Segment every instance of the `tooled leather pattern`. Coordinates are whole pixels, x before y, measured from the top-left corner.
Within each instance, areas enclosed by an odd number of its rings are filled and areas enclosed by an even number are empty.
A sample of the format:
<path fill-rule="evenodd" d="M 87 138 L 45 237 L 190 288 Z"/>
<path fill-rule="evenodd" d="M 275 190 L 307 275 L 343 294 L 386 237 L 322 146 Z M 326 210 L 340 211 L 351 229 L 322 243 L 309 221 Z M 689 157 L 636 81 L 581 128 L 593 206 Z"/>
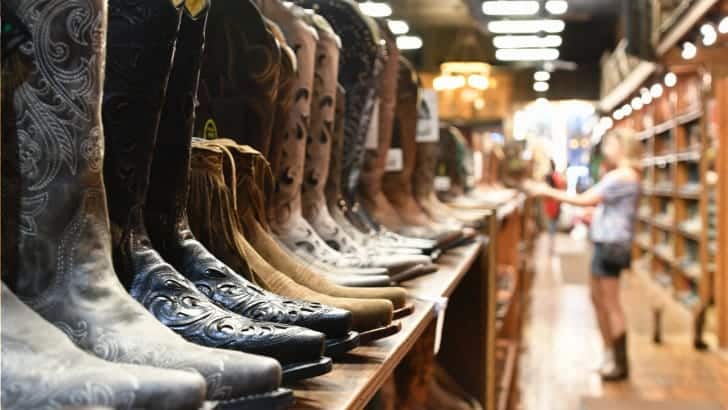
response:
<path fill-rule="evenodd" d="M 140 110 L 160 111 L 161 107 L 162 93 L 170 63 L 164 63 L 171 58 L 176 32 L 176 18 L 170 15 L 158 22 L 136 13 L 137 9 L 120 4 L 111 13 L 110 54 L 114 54 L 108 64 L 104 109 L 111 141 L 109 155 L 113 160 L 108 164 L 107 173 L 111 175 L 109 190 L 118 194 L 126 192 L 134 200 L 124 214 L 117 214 L 115 219 L 122 234 L 115 242 L 117 268 L 130 280 L 127 285 L 131 294 L 161 322 L 186 339 L 205 346 L 247 350 L 253 347 L 274 345 L 293 337 L 301 330 L 271 323 L 257 322 L 229 312 L 217 306 L 189 280 L 164 261 L 151 244 L 141 216 L 155 141 L 156 120 L 152 117 L 150 122 L 140 122 L 138 118 L 150 120 L 149 114 L 145 116 Z M 145 47 L 150 46 L 147 42 L 135 43 L 133 38 L 117 39 L 114 35 L 143 32 L 152 23 L 159 29 L 166 22 L 169 37 L 163 38 L 153 54 Z M 126 134 L 121 124 L 135 123 L 136 132 Z"/>

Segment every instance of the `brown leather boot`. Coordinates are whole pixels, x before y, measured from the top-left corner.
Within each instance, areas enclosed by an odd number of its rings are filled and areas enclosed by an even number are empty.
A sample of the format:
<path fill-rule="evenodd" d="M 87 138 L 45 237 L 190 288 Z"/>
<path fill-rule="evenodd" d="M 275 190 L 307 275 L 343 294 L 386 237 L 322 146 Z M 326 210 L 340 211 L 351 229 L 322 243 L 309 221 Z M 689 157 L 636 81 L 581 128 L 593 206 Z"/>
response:
<path fill-rule="evenodd" d="M 248 147 L 242 147 L 231 141 L 213 141 L 198 143 L 194 153 L 197 158 L 195 171 L 194 218 L 202 240 L 222 255 L 225 260 L 232 265 L 247 263 L 250 267 L 251 279 L 273 292 L 289 297 L 316 302 L 308 303 L 314 307 L 322 304 L 340 307 L 352 312 L 353 327 L 365 333 L 365 340 L 371 340 L 372 335 L 390 334 L 397 329 L 397 325 L 391 325 L 392 303 L 386 300 L 369 300 L 338 298 L 319 293 L 295 282 L 288 276 L 269 264 L 243 236 L 243 226 L 258 223 L 252 215 L 262 213 L 264 199 L 258 196 L 260 189 L 256 183 L 260 174 L 264 171 L 259 165 L 267 163 L 258 152 Z M 327 353 L 333 355 L 344 353 L 358 344 L 359 336 L 355 334 L 345 335 L 334 329 L 320 329 L 332 336 L 327 342 Z M 212 206 L 208 205 L 209 200 L 213 202 Z M 241 219 L 240 215 L 248 216 Z"/>
<path fill-rule="evenodd" d="M 416 135 L 418 100 L 418 81 L 414 69 L 406 59 L 400 58 L 398 90 L 398 98 L 391 150 L 396 149 L 401 155 L 401 161 L 398 165 L 398 169 L 386 173 L 383 179 L 383 190 L 401 218 L 406 224 L 402 229 L 402 233 L 436 239 L 441 244 L 451 241 L 460 236 L 460 232 L 456 230 L 450 230 L 438 225 L 431 220 L 415 200 L 412 185 L 412 178 L 416 162 Z"/>

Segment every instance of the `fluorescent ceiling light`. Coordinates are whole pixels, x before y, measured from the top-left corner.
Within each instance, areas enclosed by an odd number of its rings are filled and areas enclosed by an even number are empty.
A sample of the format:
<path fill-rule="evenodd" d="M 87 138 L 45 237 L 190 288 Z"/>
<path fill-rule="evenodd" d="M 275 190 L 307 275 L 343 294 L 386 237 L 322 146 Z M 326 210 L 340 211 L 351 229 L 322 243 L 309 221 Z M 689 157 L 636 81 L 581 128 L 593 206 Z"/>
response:
<path fill-rule="evenodd" d="M 650 92 L 647 88 L 642 88 L 640 92 L 641 94 L 641 98 L 643 105 L 647 105 L 651 103 L 653 99 L 653 98 Z"/>
<path fill-rule="evenodd" d="M 545 8 L 549 13 L 553 15 L 557 15 L 564 14 L 568 9 L 568 5 L 567 1 L 563 0 L 548 0 L 545 4 Z"/>
<path fill-rule="evenodd" d="M 728 33 L 728 17 L 724 17 L 719 23 L 718 27 L 718 31 L 722 34 L 724 34 Z"/>
<path fill-rule="evenodd" d="M 551 75 L 548 71 L 544 71 L 543 70 L 539 71 L 534 72 L 534 80 L 537 81 L 549 81 L 551 77 Z"/>
<path fill-rule="evenodd" d="M 415 50 L 420 49 L 423 45 L 423 40 L 418 36 L 404 35 L 396 37 L 396 41 L 398 49 L 403 50 Z"/>
<path fill-rule="evenodd" d="M 491 33 L 500 34 L 507 34 L 512 33 L 517 34 L 540 33 L 540 32 L 553 33 L 559 33 L 563 31 L 565 27 L 565 24 L 563 20 L 553 19 L 529 19 L 527 20 L 504 20 L 492 21 L 488 23 L 488 29 Z"/>
<path fill-rule="evenodd" d="M 540 81 L 538 81 L 533 83 L 533 90 L 537 92 L 545 92 L 549 90 L 549 84 L 546 82 Z"/>
<path fill-rule="evenodd" d="M 631 115 L 633 111 L 632 107 L 628 104 L 625 104 L 622 108 L 622 113 L 623 113 L 625 117 Z"/>
<path fill-rule="evenodd" d="M 534 0 L 521 1 L 515 0 L 511 1 L 505 0 L 500 0 L 496 1 L 484 1 L 482 4 L 482 10 L 485 15 L 496 16 L 528 15 L 533 15 L 539 12 L 540 6 L 539 2 Z"/>
<path fill-rule="evenodd" d="M 562 42 L 561 36 L 557 35 L 548 35 L 544 36 L 532 35 L 506 35 L 504 36 L 495 36 L 493 39 L 493 45 L 497 48 L 555 48 L 561 46 Z"/>
<path fill-rule="evenodd" d="M 652 85 L 650 89 L 650 95 L 654 98 L 658 98 L 662 96 L 663 92 L 663 87 L 658 83 L 653 85 Z"/>
<path fill-rule="evenodd" d="M 403 20 L 388 20 L 387 24 L 391 32 L 396 35 L 401 35 L 405 34 L 409 32 L 410 28 L 407 22 Z"/>
<path fill-rule="evenodd" d="M 526 49 L 500 49 L 496 50 L 496 59 L 502 61 L 545 61 L 556 60 L 559 56 L 559 52 L 557 49 L 549 48 L 528 48 Z"/>
<path fill-rule="evenodd" d="M 643 106 L 643 103 L 641 98 L 639 97 L 634 97 L 631 101 L 631 107 L 636 111 L 641 110 Z"/>
<path fill-rule="evenodd" d="M 670 88 L 675 86 L 677 83 L 677 75 L 671 72 L 669 72 L 665 75 L 664 80 L 664 82 L 666 86 Z"/>
<path fill-rule="evenodd" d="M 480 90 L 485 90 L 489 88 L 489 82 L 488 78 L 482 75 L 475 74 L 468 76 L 467 82 L 470 87 Z"/>
<path fill-rule="evenodd" d="M 696 56 L 697 52 L 697 48 L 693 43 L 689 42 L 684 42 L 683 45 L 681 55 L 683 59 L 688 60 L 692 59 Z"/>
<path fill-rule="evenodd" d="M 389 4 L 382 2 L 366 1 L 358 4 L 362 13 L 371 17 L 376 17 L 381 18 L 390 16 L 392 14 L 392 10 Z"/>

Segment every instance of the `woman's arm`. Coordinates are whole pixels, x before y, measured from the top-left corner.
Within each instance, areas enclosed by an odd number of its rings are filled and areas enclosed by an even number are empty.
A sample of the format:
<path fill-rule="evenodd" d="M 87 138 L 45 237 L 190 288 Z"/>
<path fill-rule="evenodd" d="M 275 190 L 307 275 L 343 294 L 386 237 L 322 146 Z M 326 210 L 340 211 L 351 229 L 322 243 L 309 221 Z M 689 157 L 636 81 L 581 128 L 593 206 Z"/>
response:
<path fill-rule="evenodd" d="M 592 188 L 580 194 L 570 194 L 565 191 L 552 188 L 548 186 L 542 186 L 541 189 L 536 191 L 535 194 L 537 195 L 549 197 L 558 201 L 572 205 L 585 207 L 590 206 L 595 206 L 599 204 L 603 201 L 603 197 Z"/>

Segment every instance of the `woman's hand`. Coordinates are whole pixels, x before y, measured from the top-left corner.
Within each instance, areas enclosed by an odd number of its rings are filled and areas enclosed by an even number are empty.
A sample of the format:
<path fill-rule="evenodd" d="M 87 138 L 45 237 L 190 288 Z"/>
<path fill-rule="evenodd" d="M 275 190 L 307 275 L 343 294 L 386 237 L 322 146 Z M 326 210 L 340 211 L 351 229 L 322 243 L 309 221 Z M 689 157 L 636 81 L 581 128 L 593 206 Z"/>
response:
<path fill-rule="evenodd" d="M 546 183 L 542 182 L 538 182 L 531 180 L 526 180 L 523 184 L 523 189 L 529 196 L 536 197 L 544 196 L 548 191 L 549 187 Z"/>

